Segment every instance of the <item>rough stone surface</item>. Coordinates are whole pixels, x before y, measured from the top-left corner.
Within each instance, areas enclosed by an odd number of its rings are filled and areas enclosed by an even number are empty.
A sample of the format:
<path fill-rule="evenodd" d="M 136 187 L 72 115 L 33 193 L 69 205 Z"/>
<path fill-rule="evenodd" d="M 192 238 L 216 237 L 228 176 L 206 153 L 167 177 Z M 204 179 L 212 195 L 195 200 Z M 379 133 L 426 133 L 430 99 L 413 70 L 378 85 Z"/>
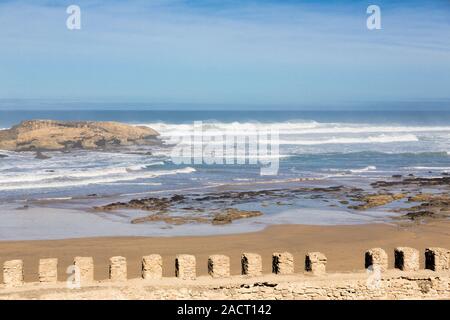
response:
<path fill-rule="evenodd" d="M 420 265 L 419 264 L 419 252 L 417 249 L 405 247 L 397 247 L 399 248 L 395 248 L 394 252 L 395 258 L 395 267 L 403 271 L 415 271 L 419 270 Z"/>
<path fill-rule="evenodd" d="M 195 279 L 196 277 L 196 260 L 195 256 L 191 255 L 181 254 L 183 255 L 177 255 L 175 261 L 175 271 L 176 277 L 185 280 L 191 279 Z"/>
<path fill-rule="evenodd" d="M 306 254 L 305 261 L 305 270 L 312 273 L 314 275 L 322 275 L 326 273 L 326 268 L 327 260 L 326 256 L 322 253 L 318 252 L 311 252 Z"/>
<path fill-rule="evenodd" d="M 12 261 L 7 261 L 4 263 L 3 272 L 3 281 L 6 287 L 15 287 L 22 286 L 24 281 L 23 270 L 23 261 L 21 260 L 10 260 Z"/>
<path fill-rule="evenodd" d="M 198 277 L 194 283 L 175 281 L 165 278 L 155 282 L 149 282 L 138 279 L 129 280 L 124 283 L 96 282 L 76 290 L 68 289 L 65 283 L 61 282 L 52 288 L 44 287 L 38 290 L 35 284 L 26 284 L 19 288 L 10 288 L 0 287 L 0 299 L 107 299 L 145 299 L 168 300 L 175 299 L 198 300 L 210 299 L 225 300 L 238 299 L 242 300 L 279 299 L 308 300 L 343 300 L 366 299 L 374 300 L 385 299 L 450 299 L 450 274 L 446 271 L 435 272 L 428 270 L 421 270 L 417 272 L 406 272 L 393 269 L 383 273 L 376 287 L 368 285 L 368 276 L 366 272 L 352 273 L 327 274 L 322 276 L 312 277 L 307 274 L 285 275 L 278 275 L 268 274 L 256 279 L 237 276 L 224 279 L 213 279 L 209 276 Z"/>
<path fill-rule="evenodd" d="M 127 279 L 127 262 L 125 257 L 120 256 L 110 257 L 110 263 L 109 276 L 111 281 L 126 281 Z"/>
<path fill-rule="evenodd" d="M 116 122 L 102 122 L 80 121 L 79 122 L 47 120 L 31 120 L 24 121 L 10 129 L 4 130 L 0 130 L 0 150 L 23 151 L 56 150 L 85 149 L 101 149 L 112 147 L 134 145 L 148 145 L 155 144 L 158 133 L 154 130 L 148 127 L 127 125 Z"/>
<path fill-rule="evenodd" d="M 385 205 L 394 201 L 400 200 L 406 196 L 405 194 L 375 194 L 371 195 L 367 195 L 363 196 L 358 200 L 364 202 L 364 204 L 354 206 L 350 206 L 349 208 L 359 210 L 364 210 Z"/>
<path fill-rule="evenodd" d="M 273 253 L 272 260 L 272 269 L 273 273 L 278 274 L 290 274 L 294 273 L 294 258 L 292 254 L 287 252 L 280 253 L 276 252 L 277 253 Z"/>
<path fill-rule="evenodd" d="M 161 255 L 155 254 L 151 254 L 153 255 L 144 256 L 142 259 L 142 278 L 145 279 L 161 279 L 162 277 L 163 267 L 163 263 Z"/>
<path fill-rule="evenodd" d="M 213 255 L 208 258 L 208 272 L 211 277 L 216 278 L 220 278 L 229 277 L 230 275 L 230 259 L 228 256 L 222 255 Z"/>
<path fill-rule="evenodd" d="M 429 269 L 434 271 L 449 270 L 450 268 L 450 250 L 448 249 L 442 248 L 433 247 L 429 248 L 426 248 L 425 253 L 425 261 L 426 269 Z"/>
<path fill-rule="evenodd" d="M 263 215 L 264 214 L 260 211 L 255 211 L 239 210 L 235 208 L 229 208 L 214 216 L 212 220 L 212 224 L 217 225 L 223 224 L 227 224 L 231 223 L 235 220 L 255 217 Z"/>
<path fill-rule="evenodd" d="M 76 268 L 76 272 L 79 272 L 79 276 L 80 282 L 83 286 L 83 284 L 88 284 L 94 281 L 94 262 L 92 257 L 75 257 L 74 261 L 74 265 Z"/>
<path fill-rule="evenodd" d="M 57 283 L 57 279 L 58 259 L 55 259 L 52 258 L 48 259 L 40 259 L 39 264 L 39 282 L 44 283 Z"/>
<path fill-rule="evenodd" d="M 378 268 L 382 273 L 388 269 L 388 258 L 387 254 L 383 249 L 379 248 L 373 248 L 365 252 L 365 267 L 366 269 L 370 267 L 374 269 Z"/>
<path fill-rule="evenodd" d="M 253 276 L 260 276 L 262 273 L 262 259 L 260 255 L 259 254 L 251 253 L 243 253 L 241 257 L 242 275 Z"/>

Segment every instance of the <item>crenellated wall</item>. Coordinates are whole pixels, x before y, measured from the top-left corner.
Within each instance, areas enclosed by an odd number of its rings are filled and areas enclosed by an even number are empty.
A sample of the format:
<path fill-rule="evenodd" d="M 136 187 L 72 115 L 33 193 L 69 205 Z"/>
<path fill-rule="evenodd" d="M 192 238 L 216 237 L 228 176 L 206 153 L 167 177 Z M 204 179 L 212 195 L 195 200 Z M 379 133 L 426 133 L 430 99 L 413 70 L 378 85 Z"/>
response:
<path fill-rule="evenodd" d="M 358 273 L 326 273 L 327 258 L 322 252 L 309 252 L 302 263 L 305 273 L 294 273 L 294 256 L 287 252 L 275 252 L 272 257 L 272 274 L 262 274 L 262 257 L 255 253 L 243 253 L 241 257 L 242 275 L 230 276 L 230 258 L 223 255 L 213 255 L 208 258 L 208 276 L 197 277 L 196 272 L 196 256 L 184 254 L 175 256 L 175 277 L 163 277 L 163 265 L 161 255 L 153 254 L 142 258 L 142 279 L 127 279 L 127 258 L 119 256 L 110 258 L 109 279 L 102 281 L 94 281 L 94 261 L 92 257 L 75 257 L 70 279 L 57 279 L 58 259 L 41 259 L 39 263 L 39 282 L 25 283 L 23 275 L 23 262 L 19 260 L 5 261 L 3 268 L 3 283 L 0 287 L 0 299 L 103 299 L 247 299 L 384 299 L 429 298 L 450 299 L 450 250 L 442 248 L 426 248 L 424 256 L 426 270 L 419 270 L 420 252 L 414 248 L 400 247 L 395 249 L 395 269 L 388 271 L 388 256 L 382 248 L 373 248 L 365 252 L 364 260 L 367 271 Z"/>

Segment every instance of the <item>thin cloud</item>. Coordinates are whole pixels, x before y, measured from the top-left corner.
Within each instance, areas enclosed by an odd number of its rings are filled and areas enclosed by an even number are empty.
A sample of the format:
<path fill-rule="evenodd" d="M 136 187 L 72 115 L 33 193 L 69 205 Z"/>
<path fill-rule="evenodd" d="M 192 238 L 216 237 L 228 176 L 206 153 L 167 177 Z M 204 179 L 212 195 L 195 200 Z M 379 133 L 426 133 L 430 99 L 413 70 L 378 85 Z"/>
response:
<path fill-rule="evenodd" d="M 428 94 L 446 96 L 440 89 L 450 68 L 449 54 L 450 14 L 448 2 L 436 1 L 431 5 L 421 4 L 421 10 L 416 10 L 405 3 L 383 1 L 382 18 L 383 30 L 371 32 L 365 28 L 367 2 L 356 2 L 294 1 L 161 1 L 90 1 L 0 1 L 0 37 L 2 41 L 1 59 L 8 62 L 7 66 L 0 66 L 0 96 L 15 96 L 21 92 L 21 86 L 30 89 L 25 93 L 49 95 L 51 86 L 57 87 L 61 95 L 92 95 L 95 88 L 105 96 L 110 91 L 122 90 L 124 95 L 138 95 L 149 98 L 185 100 L 207 100 L 232 101 L 229 96 L 234 94 L 237 100 L 247 102 L 252 99 L 291 102 L 324 99 L 324 91 L 337 98 L 363 97 L 371 91 L 358 81 L 365 73 L 373 73 L 372 87 L 379 91 L 377 97 L 406 96 L 408 91 L 401 81 L 415 82 L 411 94 L 415 95 L 421 82 L 420 72 L 426 66 L 440 82 L 425 84 L 434 87 L 422 91 Z M 74 2 L 82 7 L 82 30 L 70 33 L 65 27 L 65 6 Z M 61 73 L 56 69 L 65 64 L 76 66 L 69 83 L 77 88 L 71 90 L 60 81 Z M 33 89 L 25 77 L 43 77 L 43 81 Z M 48 69 L 54 79 L 38 76 L 36 72 Z M 381 71 L 391 87 L 384 89 Z M 411 75 L 397 74 L 411 68 Z M 141 70 L 131 83 L 132 73 Z M 336 83 L 338 73 L 344 83 Z M 142 82 L 153 89 L 146 90 Z M 98 69 L 94 75 L 89 69 Z"/>

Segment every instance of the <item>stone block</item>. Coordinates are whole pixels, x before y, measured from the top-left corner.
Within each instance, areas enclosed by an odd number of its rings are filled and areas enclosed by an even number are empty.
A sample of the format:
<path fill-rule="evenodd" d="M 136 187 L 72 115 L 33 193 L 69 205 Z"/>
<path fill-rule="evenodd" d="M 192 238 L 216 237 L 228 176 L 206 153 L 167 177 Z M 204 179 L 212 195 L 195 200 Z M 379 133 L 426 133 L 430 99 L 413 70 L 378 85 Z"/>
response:
<path fill-rule="evenodd" d="M 419 251 L 413 248 L 405 247 L 397 247 L 399 248 L 395 248 L 394 252 L 395 260 L 395 268 L 397 268 L 403 271 L 415 271 L 419 270 L 420 266 L 419 261 Z"/>
<path fill-rule="evenodd" d="M 275 252 L 277 253 L 273 253 L 272 260 L 272 269 L 273 273 L 278 274 L 293 274 L 294 272 L 294 258 L 292 254 L 287 252 L 281 252 L 283 253 Z"/>
<path fill-rule="evenodd" d="M 144 256 L 142 259 L 142 278 L 145 279 L 161 279 L 163 270 L 162 267 L 163 263 L 162 258 L 160 255 L 156 254 L 151 254 L 153 255 Z"/>
<path fill-rule="evenodd" d="M 230 259 L 228 256 L 222 255 L 213 255 L 208 258 L 208 272 L 211 277 L 216 278 L 222 278 L 229 277 L 230 275 Z"/>
<path fill-rule="evenodd" d="M 111 281 L 126 281 L 127 279 L 127 262 L 125 257 L 120 256 L 110 257 L 110 260 L 109 277 Z"/>
<path fill-rule="evenodd" d="M 48 258 L 50 259 L 40 259 L 39 264 L 39 282 L 44 283 L 57 283 L 57 279 L 58 259 L 52 258 Z"/>
<path fill-rule="evenodd" d="M 326 268 L 327 260 L 326 256 L 322 253 L 318 252 L 311 252 L 306 254 L 305 261 L 305 271 L 310 272 L 315 275 L 321 275 L 326 273 Z"/>
<path fill-rule="evenodd" d="M 3 281 L 6 287 L 15 287 L 22 286 L 24 281 L 23 270 L 23 261 L 21 260 L 10 260 L 12 261 L 7 261 L 4 263 L 3 270 Z"/>
<path fill-rule="evenodd" d="M 449 249 L 434 247 L 429 247 L 431 248 L 426 248 L 425 253 L 425 268 L 435 271 L 442 271 L 450 269 L 450 251 Z"/>
<path fill-rule="evenodd" d="M 177 277 L 184 280 L 191 279 L 196 279 L 196 260 L 195 256 L 191 255 L 181 254 L 183 255 L 177 255 L 175 261 L 175 271 L 176 277 Z"/>
<path fill-rule="evenodd" d="M 75 257 L 74 261 L 75 271 L 79 273 L 80 284 L 86 284 L 90 283 L 94 281 L 94 262 L 92 257 Z M 75 278 L 78 279 L 77 275 Z"/>
<path fill-rule="evenodd" d="M 378 269 L 382 272 L 386 271 L 388 268 L 388 258 L 387 254 L 383 249 L 379 248 L 373 248 L 365 252 L 365 267 L 366 269 L 370 267 L 374 269 Z"/>
<path fill-rule="evenodd" d="M 262 259 L 260 255 L 259 254 L 251 253 L 243 253 L 241 257 L 242 275 L 253 276 L 260 276 L 262 273 Z"/>

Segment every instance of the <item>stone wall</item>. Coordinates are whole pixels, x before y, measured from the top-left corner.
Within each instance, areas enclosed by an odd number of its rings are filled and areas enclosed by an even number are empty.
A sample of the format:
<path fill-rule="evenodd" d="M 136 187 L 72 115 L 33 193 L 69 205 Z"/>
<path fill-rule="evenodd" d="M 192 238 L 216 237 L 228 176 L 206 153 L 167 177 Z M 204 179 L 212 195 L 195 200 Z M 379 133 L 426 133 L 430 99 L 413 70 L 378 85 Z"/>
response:
<path fill-rule="evenodd" d="M 110 262 L 110 276 L 108 280 L 95 281 L 93 277 L 94 263 L 92 257 L 75 257 L 73 270 L 76 276 L 70 280 L 71 286 L 65 280 L 57 279 L 58 260 L 54 259 L 44 259 L 39 262 L 39 283 L 23 283 L 23 262 L 19 260 L 7 261 L 3 265 L 4 282 L 0 287 L 0 299 L 103 299 L 290 299 L 382 299 L 429 298 L 450 299 L 450 250 L 442 248 L 427 248 L 424 255 L 427 270 L 419 270 L 420 251 L 412 248 L 400 247 L 395 249 L 395 269 L 387 270 L 387 254 L 382 248 L 375 248 L 368 250 L 363 258 L 367 271 L 358 273 L 326 273 L 327 259 L 323 253 L 313 252 L 307 254 L 303 262 L 296 264 L 297 269 L 295 274 L 293 255 L 287 252 L 275 252 L 272 259 L 273 273 L 262 275 L 261 270 L 261 256 L 255 253 L 243 253 L 241 260 L 242 270 L 241 275 L 230 275 L 230 258 L 223 255 L 213 255 L 207 260 L 209 276 L 196 277 L 196 256 L 183 254 L 175 257 L 176 277 L 162 277 L 163 266 L 161 256 L 154 254 L 142 258 L 142 279 L 127 279 L 127 262 L 125 257 L 111 257 Z M 73 287 L 74 281 L 79 283 Z"/>

